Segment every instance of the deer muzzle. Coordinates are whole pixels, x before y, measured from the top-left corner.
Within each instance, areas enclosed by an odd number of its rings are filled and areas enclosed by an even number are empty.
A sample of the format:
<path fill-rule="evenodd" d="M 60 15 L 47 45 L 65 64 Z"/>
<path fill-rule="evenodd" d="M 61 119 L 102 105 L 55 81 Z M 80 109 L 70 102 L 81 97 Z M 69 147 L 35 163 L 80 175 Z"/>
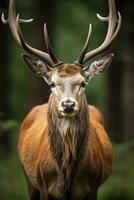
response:
<path fill-rule="evenodd" d="M 63 116 L 71 117 L 77 114 L 78 112 L 78 104 L 76 100 L 72 98 L 64 98 L 66 99 L 62 99 L 60 103 L 59 110 L 60 114 Z"/>

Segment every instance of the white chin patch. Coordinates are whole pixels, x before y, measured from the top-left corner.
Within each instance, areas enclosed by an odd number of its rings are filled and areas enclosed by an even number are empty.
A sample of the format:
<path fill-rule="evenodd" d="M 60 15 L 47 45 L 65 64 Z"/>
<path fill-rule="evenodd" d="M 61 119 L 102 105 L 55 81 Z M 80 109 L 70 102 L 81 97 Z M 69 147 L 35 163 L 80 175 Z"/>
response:
<path fill-rule="evenodd" d="M 65 117 L 72 117 L 76 116 L 77 112 L 71 112 L 73 113 L 69 112 L 71 113 L 64 112 L 60 112 L 61 115 Z"/>

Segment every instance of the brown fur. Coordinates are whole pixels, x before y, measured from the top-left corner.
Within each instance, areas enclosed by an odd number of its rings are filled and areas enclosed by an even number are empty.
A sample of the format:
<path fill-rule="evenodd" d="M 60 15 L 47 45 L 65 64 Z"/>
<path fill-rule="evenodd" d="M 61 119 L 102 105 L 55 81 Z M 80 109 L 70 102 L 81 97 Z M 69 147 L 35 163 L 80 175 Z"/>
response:
<path fill-rule="evenodd" d="M 76 175 L 77 167 L 77 165 L 81 163 L 80 162 L 87 145 L 88 136 L 89 128 L 89 122 L 88 124 L 89 118 L 87 110 L 87 103 L 85 103 L 86 99 L 82 99 L 83 101 L 81 104 L 82 106 L 78 115 L 72 119 L 68 118 L 65 118 L 58 116 L 58 112 L 56 110 L 55 102 L 54 97 L 51 97 L 49 102 L 48 115 L 48 128 L 49 126 L 48 132 L 50 140 L 50 146 L 53 156 L 56 160 L 58 165 L 58 167 L 60 170 L 60 176 L 63 176 L 64 187 L 64 191 L 65 190 L 70 187 L 70 184 L 75 172 Z"/>
<path fill-rule="evenodd" d="M 24 121 L 21 127 L 19 141 L 19 152 L 22 165 L 27 176 L 29 182 L 31 183 L 32 187 L 41 192 L 44 186 L 46 193 L 46 197 L 48 194 L 58 199 L 67 198 L 69 193 L 73 199 L 81 200 L 84 199 L 88 194 L 92 200 L 96 199 L 96 192 L 99 185 L 111 174 L 112 168 L 113 155 L 112 148 L 111 144 L 107 136 L 103 126 L 103 120 L 99 111 L 95 107 L 91 106 L 87 108 L 87 114 L 86 120 L 88 120 L 88 128 L 84 119 L 79 119 L 80 123 L 78 129 L 80 139 L 78 139 L 76 135 L 66 135 L 66 138 L 56 131 L 57 127 L 55 127 L 55 133 L 52 129 L 56 122 L 55 117 L 52 113 L 56 114 L 56 111 L 50 101 L 49 108 L 47 104 L 35 107 L 28 115 Z M 85 135 L 83 139 L 82 139 L 81 135 Z M 47 120 L 47 112 L 48 114 L 48 123 Z M 50 124 L 51 121 L 54 124 Z M 64 146 L 65 142 L 67 146 Z M 43 184 L 45 180 L 45 186 L 44 184 Z"/>
<path fill-rule="evenodd" d="M 81 69 L 80 66 L 79 66 L 75 64 L 64 64 L 60 65 L 59 67 L 57 67 L 56 71 L 57 69 L 58 74 L 60 77 L 64 77 L 71 76 L 80 72 L 83 74 Z"/>
<path fill-rule="evenodd" d="M 21 126 L 19 140 L 19 152 L 20 158 L 27 180 L 30 192 L 31 200 L 48 200 L 52 199 L 65 200 L 83 200 L 88 199 L 93 200 L 97 200 L 97 189 L 107 178 L 111 173 L 112 169 L 113 155 L 112 146 L 104 129 L 104 122 L 101 114 L 94 106 L 88 106 L 85 95 L 83 92 L 78 100 L 80 109 L 76 115 L 72 117 L 64 117 L 59 114 L 55 94 L 51 93 L 49 101 L 50 103 L 34 107 L 32 111 L 28 115 Z M 62 66 L 57 67 L 58 76 L 60 77 L 69 76 L 81 73 L 80 67 L 74 64 L 71 65 L 65 64 Z M 74 80 L 76 76 L 72 76 Z"/>

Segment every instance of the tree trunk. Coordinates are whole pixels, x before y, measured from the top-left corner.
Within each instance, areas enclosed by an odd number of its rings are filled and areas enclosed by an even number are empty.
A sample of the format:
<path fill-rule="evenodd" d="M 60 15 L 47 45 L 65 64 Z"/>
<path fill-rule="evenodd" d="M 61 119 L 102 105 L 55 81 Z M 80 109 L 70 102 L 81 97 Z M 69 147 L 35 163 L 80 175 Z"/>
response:
<path fill-rule="evenodd" d="M 118 46 L 117 50 L 116 51 L 116 58 L 114 63 L 111 69 L 110 70 L 108 80 L 108 116 L 109 114 L 108 121 L 108 126 L 109 130 L 112 130 L 113 135 L 113 139 L 116 141 L 124 141 L 131 140 L 133 137 L 134 123 L 134 58 L 134 47 L 133 43 L 134 33 L 133 24 L 134 18 L 134 14 L 133 10 L 134 2 L 130 0 L 126 1 L 122 0 L 124 1 L 119 0 L 117 3 L 117 6 L 121 12 L 123 20 L 122 29 L 122 34 L 120 33 L 121 40 L 120 47 Z"/>
<path fill-rule="evenodd" d="M 134 6 L 134 2 L 130 0 L 126 1 L 124 1 L 123 8 L 124 17 L 123 22 L 123 61 L 124 67 L 122 83 L 123 87 L 123 91 L 122 96 L 123 102 L 122 106 L 123 110 L 123 121 L 122 125 L 123 129 L 123 139 L 126 140 L 130 140 L 133 138 L 134 124 L 134 43 L 133 45 L 134 31 L 133 25 L 134 19 L 134 9 L 133 11 Z"/>
<path fill-rule="evenodd" d="M 9 67 L 8 63 L 9 57 L 8 59 L 9 52 L 7 39 L 6 35 L 7 31 L 3 24 L 0 21 L 0 63 L 1 61 L 0 70 L 0 107 L 0 119 L 1 123 L 4 123 L 4 121 L 10 118 L 10 112 L 9 99 L 10 101 L 9 94 L 9 85 L 10 87 L 9 78 Z M 9 152 L 10 144 L 10 137 L 9 132 L 5 131 L 3 131 L 0 127 L 0 148 L 2 148 L 5 152 Z M 1 10 L 4 10 L 4 8 L 7 8 L 7 1 L 4 1 L 4 0 L 0 2 L 0 6 Z"/>
<path fill-rule="evenodd" d="M 41 50 L 44 50 L 45 52 L 45 44 L 43 32 L 44 23 L 46 22 L 50 38 L 51 38 L 53 31 L 54 27 L 53 22 L 54 17 L 53 16 L 54 4 L 54 0 L 51 1 L 47 0 L 46 1 L 42 0 L 39 1 L 35 0 L 34 9 L 35 21 L 33 29 L 33 33 L 35 33 L 32 35 L 33 45 Z M 48 101 L 49 93 L 50 95 L 50 90 L 48 86 L 44 80 L 40 78 L 32 76 L 30 78 L 30 94 L 31 102 L 32 106 L 39 104 L 44 103 Z"/>
<path fill-rule="evenodd" d="M 122 132 L 122 82 L 123 66 L 121 46 L 122 32 L 122 30 L 121 30 L 118 37 L 114 43 L 113 48 L 114 49 L 109 51 L 115 53 L 115 56 L 109 70 L 107 81 L 107 125 L 108 129 L 111 134 L 112 138 L 117 142 L 123 141 L 122 140 L 123 135 Z M 117 11 L 118 9 L 121 13 L 122 15 L 122 5 L 123 1 L 120 0 L 116 2 Z"/>
<path fill-rule="evenodd" d="M 117 56 L 112 64 L 110 70 L 109 68 L 107 87 L 107 103 L 108 107 L 107 112 L 107 124 L 109 132 L 111 133 L 112 139 L 114 139 L 114 141 L 119 142 L 122 140 L 122 117 L 121 113 L 122 113 L 121 101 L 122 81 L 122 65 Z"/>

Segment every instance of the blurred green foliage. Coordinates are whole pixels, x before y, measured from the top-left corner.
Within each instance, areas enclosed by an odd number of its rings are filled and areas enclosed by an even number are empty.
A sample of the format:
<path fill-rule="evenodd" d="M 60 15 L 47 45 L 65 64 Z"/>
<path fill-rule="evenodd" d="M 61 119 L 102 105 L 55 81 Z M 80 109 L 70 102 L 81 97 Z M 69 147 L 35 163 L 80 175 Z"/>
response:
<path fill-rule="evenodd" d="M 22 171 L 17 154 L 17 142 L 16 129 L 19 123 L 24 117 L 29 110 L 29 89 L 30 91 L 29 80 L 32 75 L 27 70 L 20 56 L 22 52 L 12 38 L 12 36 L 8 32 L 10 55 L 9 59 L 10 69 L 10 91 L 9 98 L 12 111 L 12 119 L 5 121 L 0 120 L 0 130 L 12 132 L 12 150 L 7 155 L 0 151 L 0 200 L 28 200 L 28 195 L 25 180 Z M 66 62 L 72 62 L 77 58 L 84 44 L 88 30 L 89 23 L 93 23 L 93 31 L 90 49 L 91 49 L 99 45 L 105 36 L 104 30 L 107 27 L 96 18 L 96 12 L 103 13 L 105 1 L 83 0 L 67 0 L 69 1 L 59 0 L 55 6 L 56 17 L 55 19 L 54 47 L 56 54 L 62 60 Z M 133 180 L 134 174 L 134 162 L 133 158 L 134 148 L 134 142 L 128 142 L 130 143 L 116 144 L 114 146 L 116 156 L 113 174 L 100 189 L 99 194 L 99 200 L 134 200 L 134 184 Z M 88 102 L 95 105 L 105 112 L 106 85 L 107 73 L 92 80 L 87 87 L 86 91 Z M 32 10 L 34 1 L 21 1 L 17 1 L 17 6 L 22 18 L 33 16 Z M 29 26 L 23 28 L 23 31 L 26 38 L 31 39 L 31 34 Z"/>
<path fill-rule="evenodd" d="M 18 123 L 14 120 L 8 120 L 6 121 L 0 120 L 0 130 L 1 130 L 0 134 L 3 132 L 10 131 L 14 130 L 17 126 Z"/>
<path fill-rule="evenodd" d="M 8 157 L 4 158 L 6 157 L 2 154 L 0 157 L 0 189 L 1 193 L 0 198 L 2 200 L 15 200 L 19 199 L 21 200 L 28 199 L 27 196 L 27 190 L 25 181 L 23 176 L 22 173 L 19 161 L 18 160 L 16 154 L 13 154 L 9 153 Z"/>
<path fill-rule="evenodd" d="M 134 149 L 134 141 L 130 141 L 132 142 L 124 143 L 119 145 L 115 144 L 114 146 L 115 152 L 115 162 L 113 172 L 111 176 L 100 189 L 100 196 L 99 200 L 123 200 L 133 200 L 134 198 L 134 178 L 133 180 L 134 174 L 134 161 L 133 157 Z"/>

